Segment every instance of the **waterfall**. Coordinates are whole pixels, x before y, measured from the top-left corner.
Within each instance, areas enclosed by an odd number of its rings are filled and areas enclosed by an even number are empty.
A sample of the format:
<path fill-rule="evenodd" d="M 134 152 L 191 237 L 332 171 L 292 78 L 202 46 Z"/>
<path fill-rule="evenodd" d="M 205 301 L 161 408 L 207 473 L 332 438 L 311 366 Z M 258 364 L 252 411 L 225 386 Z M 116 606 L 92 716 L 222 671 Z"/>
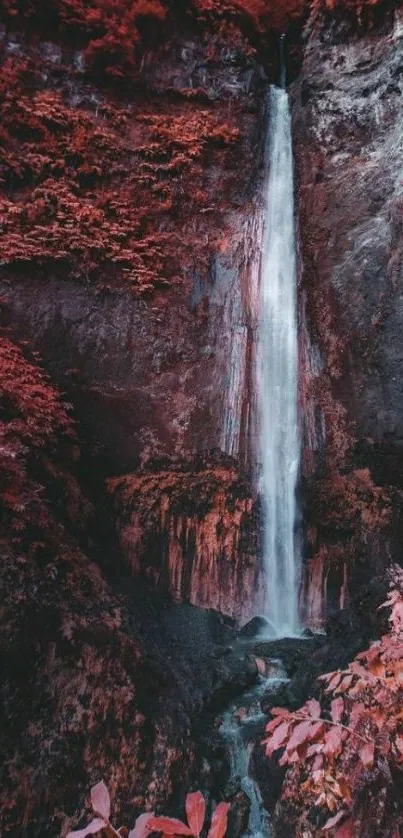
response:
<path fill-rule="evenodd" d="M 258 360 L 259 437 L 261 472 L 260 488 L 262 499 L 264 536 L 263 541 L 264 570 L 267 582 L 267 615 L 277 635 L 294 635 L 299 629 L 298 605 L 299 565 L 294 535 L 296 512 L 295 496 L 299 462 L 298 417 L 297 410 L 297 373 L 296 250 L 294 215 L 293 165 L 290 106 L 286 90 L 272 86 L 269 99 L 270 121 L 266 163 L 269 173 L 266 189 L 265 228 L 263 243 L 260 284 L 260 310 L 257 354 Z"/>

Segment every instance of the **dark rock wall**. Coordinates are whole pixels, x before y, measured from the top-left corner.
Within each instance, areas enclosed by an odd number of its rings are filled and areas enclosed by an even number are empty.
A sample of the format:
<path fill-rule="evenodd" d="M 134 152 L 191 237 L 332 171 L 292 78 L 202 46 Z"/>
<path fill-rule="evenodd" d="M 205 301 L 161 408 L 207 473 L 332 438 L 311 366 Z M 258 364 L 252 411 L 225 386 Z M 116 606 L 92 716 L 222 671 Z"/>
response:
<path fill-rule="evenodd" d="M 301 247 L 301 385 L 303 449 L 302 503 L 307 524 L 308 579 L 308 610 L 313 609 L 313 622 L 329 608 L 346 604 L 349 591 L 400 555 L 400 510 L 401 506 L 403 390 L 400 369 L 403 350 L 402 312 L 401 307 L 403 242 L 401 224 L 403 190 L 401 177 L 402 77 L 403 14 L 397 9 L 384 15 L 380 25 L 369 31 L 351 28 L 345 21 L 320 21 L 307 29 L 303 68 L 298 82 L 293 86 L 295 148 Z"/>

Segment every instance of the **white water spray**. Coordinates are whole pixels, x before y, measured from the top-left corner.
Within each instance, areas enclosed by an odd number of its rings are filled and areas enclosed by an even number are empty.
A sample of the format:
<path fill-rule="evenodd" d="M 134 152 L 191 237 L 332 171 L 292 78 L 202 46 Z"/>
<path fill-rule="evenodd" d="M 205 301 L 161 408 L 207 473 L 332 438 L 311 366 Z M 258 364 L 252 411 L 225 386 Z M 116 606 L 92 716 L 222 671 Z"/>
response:
<path fill-rule="evenodd" d="M 295 496 L 299 462 L 298 420 L 297 409 L 297 366 L 298 362 L 296 296 L 296 250 L 294 216 L 294 198 L 291 118 L 288 95 L 284 89 L 272 87 L 270 93 L 270 128 L 266 163 L 269 169 L 264 237 L 262 255 L 260 313 L 258 345 L 258 375 L 261 476 L 261 487 L 264 522 L 264 565 L 267 582 L 267 615 L 277 636 L 294 635 L 299 631 L 298 600 L 299 572 L 294 533 L 296 513 Z"/>

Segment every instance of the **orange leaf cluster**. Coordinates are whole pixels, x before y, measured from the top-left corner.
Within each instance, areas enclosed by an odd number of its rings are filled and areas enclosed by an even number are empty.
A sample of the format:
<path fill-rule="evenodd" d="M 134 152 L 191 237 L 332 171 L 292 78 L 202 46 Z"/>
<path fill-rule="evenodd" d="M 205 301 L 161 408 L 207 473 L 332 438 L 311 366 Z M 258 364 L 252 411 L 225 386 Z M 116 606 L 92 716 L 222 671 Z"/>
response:
<path fill-rule="evenodd" d="M 272 710 L 273 719 L 267 726 L 266 752 L 270 756 L 280 753 L 280 765 L 292 766 L 285 783 L 282 802 L 283 811 L 298 811 L 298 827 L 295 834 L 317 835 L 325 833 L 340 838 L 359 838 L 363 836 L 391 835 L 393 830 L 403 826 L 403 818 L 396 805 L 403 773 L 403 572 L 400 568 L 393 572 L 393 588 L 385 605 L 390 608 L 390 632 L 359 655 L 345 670 L 332 672 L 318 679 L 324 684 L 322 702 L 312 699 L 295 713 L 279 707 Z M 312 829 L 315 817 L 319 832 Z"/>

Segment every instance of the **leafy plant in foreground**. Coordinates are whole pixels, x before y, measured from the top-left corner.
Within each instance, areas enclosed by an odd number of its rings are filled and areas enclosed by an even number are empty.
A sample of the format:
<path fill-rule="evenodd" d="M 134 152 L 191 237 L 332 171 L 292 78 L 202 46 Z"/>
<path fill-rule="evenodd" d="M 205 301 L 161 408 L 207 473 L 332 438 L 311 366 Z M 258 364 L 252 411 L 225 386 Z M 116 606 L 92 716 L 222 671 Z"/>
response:
<path fill-rule="evenodd" d="M 134 828 L 129 833 L 125 827 L 115 828 L 110 821 L 111 802 L 109 793 L 105 784 L 102 780 L 91 789 L 91 801 L 94 817 L 86 827 L 68 833 L 67 838 L 81 838 L 103 831 L 109 836 L 116 836 L 120 838 L 145 838 L 152 833 L 161 833 L 165 836 L 193 836 L 193 838 L 200 838 L 205 822 L 206 805 L 203 795 L 199 792 L 189 793 L 186 798 L 186 808 L 187 824 L 177 819 L 162 816 L 157 817 L 152 813 L 144 813 L 137 818 Z M 210 827 L 207 838 L 224 838 L 226 832 L 229 804 L 222 802 L 214 810 Z"/>
<path fill-rule="evenodd" d="M 346 669 L 329 673 L 318 679 L 325 685 L 322 701 L 311 699 L 296 713 L 283 708 L 273 708 L 273 718 L 267 726 L 266 752 L 269 757 L 281 752 L 280 765 L 290 766 L 282 796 L 283 805 L 293 802 L 303 814 L 298 828 L 307 828 L 306 835 L 312 835 L 312 823 L 320 812 L 321 834 L 332 834 L 340 838 L 357 838 L 363 834 L 376 835 L 388 822 L 388 835 L 398 835 L 403 820 L 397 804 L 403 779 L 403 571 L 396 567 L 393 572 L 392 588 L 387 601 L 382 607 L 390 607 L 390 632 L 359 655 Z M 375 823 L 369 825 L 372 816 Z"/>

